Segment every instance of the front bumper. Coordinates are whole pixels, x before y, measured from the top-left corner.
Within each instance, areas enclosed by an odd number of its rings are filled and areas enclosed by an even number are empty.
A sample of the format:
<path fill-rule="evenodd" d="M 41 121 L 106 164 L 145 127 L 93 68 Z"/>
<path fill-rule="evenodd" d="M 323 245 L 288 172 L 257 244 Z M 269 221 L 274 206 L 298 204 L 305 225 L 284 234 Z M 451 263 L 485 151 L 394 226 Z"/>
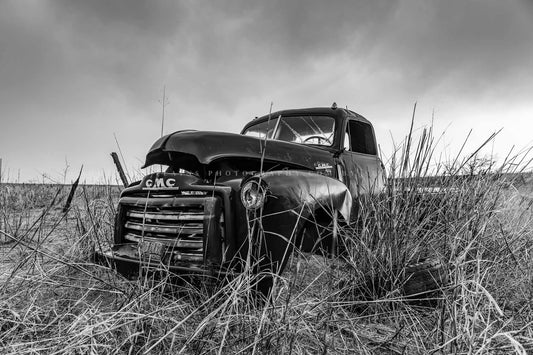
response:
<path fill-rule="evenodd" d="M 116 245 L 106 250 L 95 251 L 94 256 L 94 261 L 99 264 L 111 267 L 124 276 L 131 277 L 139 275 L 148 272 L 160 272 L 169 273 L 181 276 L 195 275 L 218 276 L 223 276 L 229 273 L 220 267 L 194 264 L 184 264 L 178 265 L 167 263 L 157 258 L 141 257 L 138 252 L 138 248 L 133 244 L 123 244 L 121 245 Z"/>

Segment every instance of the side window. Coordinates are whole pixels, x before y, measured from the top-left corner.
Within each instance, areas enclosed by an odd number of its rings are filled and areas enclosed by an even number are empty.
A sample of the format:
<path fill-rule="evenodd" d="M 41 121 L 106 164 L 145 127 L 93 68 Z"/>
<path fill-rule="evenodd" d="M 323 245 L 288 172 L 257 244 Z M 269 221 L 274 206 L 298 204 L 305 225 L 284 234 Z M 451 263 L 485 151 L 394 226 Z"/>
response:
<path fill-rule="evenodd" d="M 350 120 L 348 125 L 348 129 L 350 137 L 350 141 L 351 151 L 359 153 L 375 155 L 377 154 L 376 150 L 376 146 L 373 133 L 372 128 L 369 124 L 362 122 L 354 120 Z M 346 147 L 346 141 L 345 144 Z"/>

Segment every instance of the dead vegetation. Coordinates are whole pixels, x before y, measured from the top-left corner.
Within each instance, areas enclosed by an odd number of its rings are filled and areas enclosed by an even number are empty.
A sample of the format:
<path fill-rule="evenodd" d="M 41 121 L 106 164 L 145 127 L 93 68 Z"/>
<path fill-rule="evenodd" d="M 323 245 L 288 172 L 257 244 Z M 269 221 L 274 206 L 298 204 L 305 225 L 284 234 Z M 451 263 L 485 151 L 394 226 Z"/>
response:
<path fill-rule="evenodd" d="M 500 167 L 492 166 L 481 174 L 475 172 L 465 177 L 463 160 L 443 166 L 434 163 L 431 132 L 426 131 L 418 142 L 408 142 L 391 163 L 386 194 L 361 202 L 360 223 L 340 229 L 346 250 L 343 262 L 316 256 L 295 254 L 287 271 L 275 281 L 272 301 L 262 306 L 252 298 L 250 274 L 239 275 L 214 290 L 206 290 L 201 283 L 176 283 L 164 277 L 128 281 L 108 268 L 90 263 L 92 250 L 110 245 L 118 190 L 110 187 L 80 187 L 69 212 L 61 212 L 68 189 L 47 185 L 24 186 L 0 185 L 0 223 L 2 266 L 0 309 L 0 347 L 5 354 L 46 353 L 180 353 L 193 354 L 216 353 L 380 353 L 387 354 L 510 353 L 525 354 L 533 351 L 533 245 L 531 215 L 533 183 L 528 175 L 516 170 L 523 156 L 509 157 Z M 428 257 L 442 262 L 449 282 L 445 288 L 427 295 L 413 295 L 406 291 L 408 267 Z M 423 178 L 435 172 L 445 177 L 437 179 Z M 419 195 L 420 187 L 428 192 Z"/>

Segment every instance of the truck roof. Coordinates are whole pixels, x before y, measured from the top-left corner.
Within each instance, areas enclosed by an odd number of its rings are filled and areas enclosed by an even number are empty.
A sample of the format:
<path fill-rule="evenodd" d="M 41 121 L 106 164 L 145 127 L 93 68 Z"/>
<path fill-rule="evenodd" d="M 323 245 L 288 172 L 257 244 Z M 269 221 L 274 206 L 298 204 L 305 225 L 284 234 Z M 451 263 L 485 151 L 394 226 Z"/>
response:
<path fill-rule="evenodd" d="M 257 117 L 245 125 L 242 131 L 243 133 L 249 126 L 265 120 L 277 118 L 280 115 L 284 117 L 290 116 L 305 115 L 323 115 L 332 117 L 336 119 L 336 120 L 340 120 L 348 117 L 360 121 L 364 122 L 371 125 L 371 122 L 359 114 L 353 111 L 346 109 L 342 108 L 322 107 L 317 107 L 313 108 L 308 108 L 294 109 L 282 110 L 271 113 L 263 116 Z"/>

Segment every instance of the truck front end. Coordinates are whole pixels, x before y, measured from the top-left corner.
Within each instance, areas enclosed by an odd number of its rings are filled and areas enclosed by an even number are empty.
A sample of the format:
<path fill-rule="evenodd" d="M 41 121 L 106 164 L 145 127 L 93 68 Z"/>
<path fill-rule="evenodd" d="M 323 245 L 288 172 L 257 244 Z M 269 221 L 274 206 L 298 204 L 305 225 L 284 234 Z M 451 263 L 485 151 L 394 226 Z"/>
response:
<path fill-rule="evenodd" d="M 233 231 L 230 204 L 232 190 L 229 186 L 208 185 L 195 175 L 172 173 L 155 173 L 147 176 L 139 183 L 124 190 L 119 200 L 114 233 L 114 244 L 110 249 L 97 253 L 101 258 L 108 261 L 120 272 L 127 275 L 139 273 L 141 269 L 164 270 L 182 274 L 204 274 L 223 271 L 228 251 L 233 254 L 234 243 L 226 237 L 233 235 Z"/>

